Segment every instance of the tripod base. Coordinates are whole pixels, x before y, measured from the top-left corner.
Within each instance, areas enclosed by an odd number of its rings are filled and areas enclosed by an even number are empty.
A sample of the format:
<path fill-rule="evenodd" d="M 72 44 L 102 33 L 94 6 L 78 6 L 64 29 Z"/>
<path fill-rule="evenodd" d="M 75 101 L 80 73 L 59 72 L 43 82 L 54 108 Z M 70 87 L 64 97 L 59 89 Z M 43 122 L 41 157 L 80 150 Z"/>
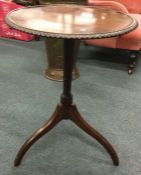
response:
<path fill-rule="evenodd" d="M 119 165 L 119 160 L 117 155 L 114 149 L 110 143 L 108 142 L 106 138 L 105 138 L 98 132 L 93 128 L 82 118 L 75 105 L 67 104 L 68 105 L 59 104 L 56 109 L 55 111 L 48 121 L 31 136 L 22 146 L 19 151 L 15 159 L 14 165 L 17 166 L 19 165 L 23 157 L 30 147 L 39 139 L 45 134 L 49 132 L 57 123 L 64 119 L 69 119 L 72 121 L 85 132 L 94 138 L 104 147 L 111 157 L 112 160 L 114 165 Z"/>

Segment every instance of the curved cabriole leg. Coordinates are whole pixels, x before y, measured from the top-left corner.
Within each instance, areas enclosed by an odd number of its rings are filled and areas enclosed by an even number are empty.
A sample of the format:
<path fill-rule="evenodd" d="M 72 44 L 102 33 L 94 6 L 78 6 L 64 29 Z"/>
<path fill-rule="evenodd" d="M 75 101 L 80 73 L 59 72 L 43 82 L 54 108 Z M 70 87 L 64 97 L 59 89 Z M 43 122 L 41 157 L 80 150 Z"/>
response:
<path fill-rule="evenodd" d="M 30 147 L 45 134 L 51 130 L 62 118 L 62 107 L 58 105 L 55 111 L 48 121 L 31 136 L 22 146 L 17 154 L 16 159 L 15 157 L 14 165 L 17 166 L 20 164 L 23 157 Z"/>
<path fill-rule="evenodd" d="M 30 147 L 39 139 L 45 134 L 51 130 L 57 123 L 63 119 L 69 119 L 73 121 L 74 123 L 88 134 L 94 138 L 100 143 L 101 143 L 110 155 L 113 161 L 114 166 L 115 165 L 119 165 L 119 160 L 117 155 L 114 149 L 110 143 L 99 133 L 93 128 L 82 118 L 74 104 L 73 106 L 72 103 L 71 87 L 72 75 L 73 61 L 74 53 L 74 40 L 72 39 L 65 39 L 64 41 L 65 51 L 64 70 L 64 71 L 63 92 L 61 96 L 61 104 L 57 106 L 57 107 L 54 113 L 47 123 L 45 124 L 32 135 L 23 145 L 19 151 L 16 157 L 15 162 L 15 166 L 19 165 L 23 157 Z"/>
<path fill-rule="evenodd" d="M 108 141 L 106 138 L 105 138 L 98 132 L 93 128 L 83 119 L 75 106 L 72 106 L 71 110 L 70 111 L 70 119 L 79 127 L 88 134 L 94 138 L 100 143 L 102 144 L 102 145 L 107 151 L 110 155 L 113 161 L 113 164 L 117 166 L 119 165 L 119 159 L 116 152 L 113 147 Z"/>

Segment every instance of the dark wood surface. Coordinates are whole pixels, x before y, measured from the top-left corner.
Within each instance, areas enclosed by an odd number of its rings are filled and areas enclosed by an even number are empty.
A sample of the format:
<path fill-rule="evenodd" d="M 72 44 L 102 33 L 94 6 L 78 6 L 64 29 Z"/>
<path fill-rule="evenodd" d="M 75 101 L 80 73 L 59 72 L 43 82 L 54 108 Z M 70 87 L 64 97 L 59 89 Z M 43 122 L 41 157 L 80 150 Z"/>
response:
<path fill-rule="evenodd" d="M 64 45 L 65 49 L 65 53 L 64 68 L 64 75 L 63 92 L 61 96 L 61 100 L 59 105 L 58 103 L 56 110 L 55 111 L 48 121 L 40 128 L 23 144 L 18 153 L 14 163 L 16 167 L 20 164 L 23 157 L 30 147 L 39 139 L 45 134 L 49 132 L 57 123 L 64 119 L 69 119 L 72 121 L 85 132 L 94 138 L 104 147 L 111 157 L 114 165 L 119 165 L 119 159 L 116 152 L 112 146 L 108 141 L 106 138 L 105 138 L 98 132 L 87 123 L 82 117 L 77 109 L 77 108 L 73 103 L 71 91 L 72 73 L 74 54 L 74 48 L 75 40 L 73 39 L 65 39 Z"/>
<path fill-rule="evenodd" d="M 17 166 L 19 165 L 23 157 L 30 147 L 40 138 L 45 134 L 51 130 L 55 125 L 63 119 L 69 119 L 75 123 L 79 127 L 88 134 L 94 138 L 104 147 L 111 157 L 114 165 L 119 165 L 119 159 L 116 152 L 110 143 L 98 132 L 87 123 L 82 117 L 78 111 L 75 105 L 73 105 L 73 100 L 71 92 L 72 74 L 73 65 L 74 59 L 74 47 L 76 39 L 93 38 L 100 38 L 116 36 L 123 34 L 132 30 L 137 26 L 137 21 L 125 14 L 119 13 L 115 11 L 102 9 L 91 6 L 65 5 L 61 4 L 59 5 L 52 5 L 33 7 L 26 8 L 15 10 L 9 13 L 6 17 L 6 22 L 11 26 L 17 29 L 30 33 L 41 35 L 48 37 L 60 38 L 64 38 L 64 71 L 63 92 L 61 96 L 60 102 L 57 106 L 55 111 L 49 120 L 30 137 L 22 146 L 17 154 L 14 164 Z"/>
<path fill-rule="evenodd" d="M 104 9 L 92 6 L 79 5 L 67 4 L 68 5 L 62 4 L 50 4 L 43 6 L 37 6 L 17 9 L 7 14 L 5 20 L 10 26 L 15 28 L 26 32 L 35 34 L 49 37 L 66 38 L 76 38 L 80 39 L 93 38 L 100 38 L 116 36 L 123 34 L 132 30 L 137 26 L 137 21 L 131 17 L 125 14 L 111 10 Z"/>

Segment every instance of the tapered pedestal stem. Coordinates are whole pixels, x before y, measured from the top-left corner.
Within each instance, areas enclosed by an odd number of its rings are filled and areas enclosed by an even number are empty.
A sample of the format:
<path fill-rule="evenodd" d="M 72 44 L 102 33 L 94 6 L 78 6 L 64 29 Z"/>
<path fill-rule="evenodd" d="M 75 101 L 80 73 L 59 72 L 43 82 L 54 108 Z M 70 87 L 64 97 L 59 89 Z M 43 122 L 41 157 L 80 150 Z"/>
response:
<path fill-rule="evenodd" d="M 63 119 L 69 119 L 72 121 L 85 132 L 94 138 L 104 147 L 111 157 L 114 165 L 119 165 L 119 160 L 116 152 L 110 143 L 98 132 L 87 123 L 82 117 L 78 111 L 75 105 L 72 104 L 71 84 L 72 80 L 72 72 L 74 56 L 74 44 L 75 40 L 73 39 L 65 39 L 64 42 L 65 57 L 64 64 L 64 75 L 63 88 L 63 92 L 61 96 L 61 101 L 59 105 L 57 107 L 55 111 L 48 121 L 47 123 L 46 123 L 40 128 L 23 144 L 18 153 L 16 157 L 14 162 L 15 166 L 19 165 L 23 157 L 30 147 L 39 139 L 45 134 L 49 132 L 55 125 Z"/>

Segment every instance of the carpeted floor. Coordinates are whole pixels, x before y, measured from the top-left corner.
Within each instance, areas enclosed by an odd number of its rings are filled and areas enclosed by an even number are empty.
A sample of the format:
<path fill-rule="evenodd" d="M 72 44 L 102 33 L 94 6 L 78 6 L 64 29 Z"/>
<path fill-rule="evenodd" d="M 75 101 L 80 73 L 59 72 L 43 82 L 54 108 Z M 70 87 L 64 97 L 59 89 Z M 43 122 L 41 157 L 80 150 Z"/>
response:
<path fill-rule="evenodd" d="M 100 144 L 90 137 L 69 121 L 64 121 L 59 124 L 47 135 L 43 137 L 31 147 L 23 159 L 22 164 L 18 167 L 13 167 L 13 161 L 17 152 L 20 147 L 29 136 L 47 120 L 54 110 L 60 99 L 60 94 L 62 91 L 62 83 L 45 79 L 43 73 L 47 64 L 44 41 L 25 42 L 5 39 L 0 39 L 0 175 L 90 175 L 141 175 L 141 61 L 139 60 L 135 73 L 130 77 L 126 71 L 126 65 L 112 61 L 107 61 L 98 59 L 99 50 L 92 47 L 81 46 L 79 56 L 76 63 L 80 73 L 80 78 L 73 82 L 73 86 L 74 102 L 77 106 L 83 117 L 109 140 L 117 151 L 120 159 L 120 167 L 113 166 L 110 157 Z M 104 56 L 109 57 L 112 55 L 105 51 Z M 114 57 L 120 54 L 115 52 Z M 96 55 L 96 59 L 93 59 L 94 55 Z"/>

